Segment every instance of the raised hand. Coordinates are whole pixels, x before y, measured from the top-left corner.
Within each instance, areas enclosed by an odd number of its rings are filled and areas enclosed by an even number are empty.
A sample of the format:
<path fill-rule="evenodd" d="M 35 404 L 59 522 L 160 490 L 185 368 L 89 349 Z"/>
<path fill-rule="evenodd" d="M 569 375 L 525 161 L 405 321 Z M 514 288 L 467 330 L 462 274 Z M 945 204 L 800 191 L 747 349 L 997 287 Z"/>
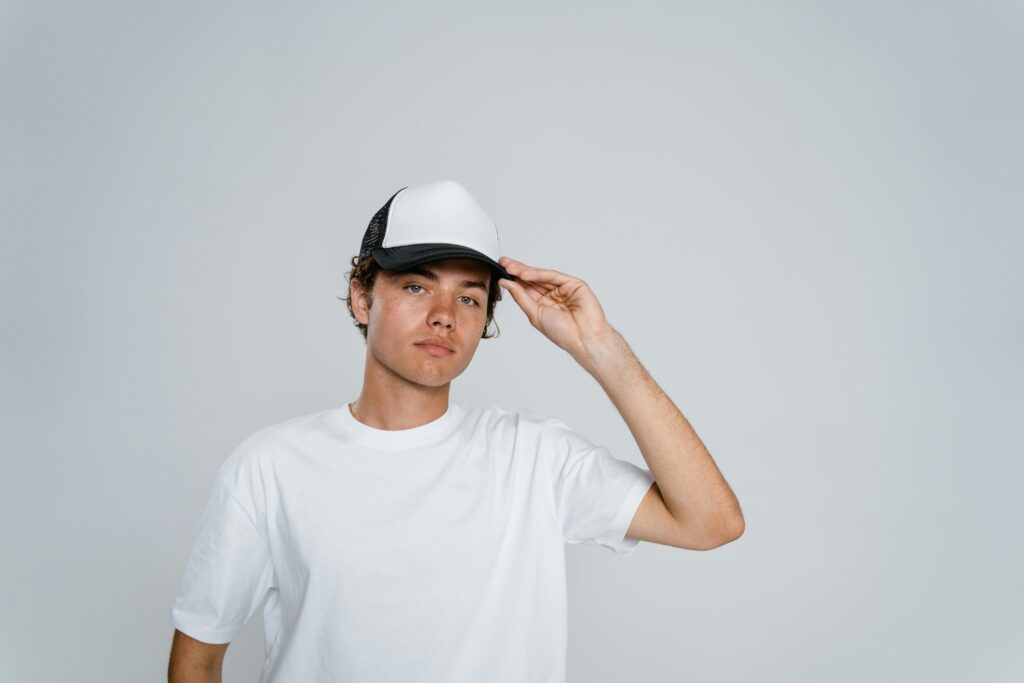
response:
<path fill-rule="evenodd" d="M 612 330 L 595 295 L 584 280 L 558 271 L 531 267 L 503 255 L 498 261 L 516 280 L 499 279 L 499 284 L 512 294 L 513 299 L 523 311 L 531 324 L 553 342 L 577 359 L 583 357 L 588 342 L 598 339 Z"/>

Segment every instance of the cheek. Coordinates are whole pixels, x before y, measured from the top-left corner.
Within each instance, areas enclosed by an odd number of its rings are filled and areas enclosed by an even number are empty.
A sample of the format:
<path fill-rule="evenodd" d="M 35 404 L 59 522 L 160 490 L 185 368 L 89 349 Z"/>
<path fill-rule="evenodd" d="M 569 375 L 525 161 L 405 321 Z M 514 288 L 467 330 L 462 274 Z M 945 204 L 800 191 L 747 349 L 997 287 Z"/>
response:
<path fill-rule="evenodd" d="M 413 312 L 402 307 L 401 302 L 394 299 L 386 299 L 382 297 L 376 300 L 371 311 L 370 318 L 375 329 L 379 340 L 387 344 L 392 337 L 392 333 L 400 331 L 402 327 L 407 325 Z"/>

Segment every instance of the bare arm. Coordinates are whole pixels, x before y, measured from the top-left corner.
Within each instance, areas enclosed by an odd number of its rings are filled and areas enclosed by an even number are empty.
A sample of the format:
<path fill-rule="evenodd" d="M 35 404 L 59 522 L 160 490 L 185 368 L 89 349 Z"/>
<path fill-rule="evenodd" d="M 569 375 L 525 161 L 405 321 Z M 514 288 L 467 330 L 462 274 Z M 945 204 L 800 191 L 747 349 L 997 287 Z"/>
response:
<path fill-rule="evenodd" d="M 222 664 L 229 643 L 219 644 L 210 644 L 195 639 L 176 629 L 174 633 L 168 669 L 168 683 L 222 683 Z"/>
<path fill-rule="evenodd" d="M 657 494 L 645 497 L 647 518 L 656 513 L 664 519 L 658 508 L 665 508 L 677 522 L 682 534 L 680 547 L 709 549 L 729 542 L 742 535 L 745 525 L 743 515 L 736 497 L 701 440 L 687 420 L 649 374 L 617 331 L 609 325 L 604 332 L 587 339 L 578 360 L 602 386 L 624 419 L 656 481 Z"/>
<path fill-rule="evenodd" d="M 514 279 L 499 279 L 499 285 L 509 290 L 531 324 L 583 366 L 601 385 L 628 426 L 656 482 L 646 496 L 639 524 L 631 530 L 659 543 L 669 540 L 681 547 L 709 549 L 737 539 L 743 532 L 746 524 L 735 495 L 702 442 L 685 417 L 651 377 L 620 334 L 609 324 L 595 295 L 582 279 L 550 269 L 533 268 L 503 255 L 498 260 Z"/>

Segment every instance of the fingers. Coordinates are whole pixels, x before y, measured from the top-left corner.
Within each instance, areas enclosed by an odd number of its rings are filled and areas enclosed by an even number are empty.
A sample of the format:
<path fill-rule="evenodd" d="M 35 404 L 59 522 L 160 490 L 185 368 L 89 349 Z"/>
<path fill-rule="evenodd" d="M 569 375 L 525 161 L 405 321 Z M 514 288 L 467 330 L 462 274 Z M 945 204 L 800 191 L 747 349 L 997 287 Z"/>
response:
<path fill-rule="evenodd" d="M 531 322 L 533 321 L 537 309 L 539 305 L 538 302 L 542 295 L 525 286 L 523 282 L 519 280 L 511 281 L 504 279 L 502 281 L 505 288 L 512 296 L 517 305 L 521 308 Z"/>
<path fill-rule="evenodd" d="M 529 292 L 536 294 L 535 300 L 541 297 L 550 291 L 553 287 L 548 286 L 543 283 L 532 282 L 524 279 L 520 279 L 516 282 Z"/>
<path fill-rule="evenodd" d="M 515 284 L 517 285 L 535 301 L 537 301 L 551 291 L 554 287 L 541 282 L 530 281 L 513 274 Z"/>
<path fill-rule="evenodd" d="M 536 302 L 544 295 L 553 288 L 545 283 L 536 281 L 524 276 L 528 269 L 522 263 L 508 257 L 502 256 L 499 261 L 509 274 L 513 276 L 515 283 L 521 286 L 525 293 L 529 294 L 532 300 Z"/>
<path fill-rule="evenodd" d="M 517 302 L 520 298 L 516 296 L 517 292 L 521 291 L 524 297 L 528 298 L 535 303 L 544 296 L 544 292 L 538 290 L 536 287 L 525 281 L 518 279 L 512 281 L 504 280 L 507 284 L 506 289 L 512 293 Z"/>
<path fill-rule="evenodd" d="M 552 269 L 531 268 L 516 260 L 504 256 L 499 258 L 499 261 L 508 272 L 525 283 L 542 288 L 542 293 L 574 280 L 571 276 Z"/>

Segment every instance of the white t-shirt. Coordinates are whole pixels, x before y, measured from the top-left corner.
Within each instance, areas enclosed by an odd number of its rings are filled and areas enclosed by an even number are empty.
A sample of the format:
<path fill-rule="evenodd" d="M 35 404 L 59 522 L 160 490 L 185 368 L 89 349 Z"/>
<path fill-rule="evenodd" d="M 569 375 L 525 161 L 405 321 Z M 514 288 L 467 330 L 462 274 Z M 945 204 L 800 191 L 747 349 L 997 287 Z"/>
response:
<path fill-rule="evenodd" d="M 347 405 L 292 419 L 255 431 L 232 452 L 218 473 L 170 616 L 174 628 L 207 643 L 229 643 L 264 599 L 265 661 L 259 682 L 357 681 L 365 682 L 565 681 L 567 609 L 564 543 L 595 543 L 627 556 L 639 541 L 624 537 L 637 508 L 654 481 L 650 471 L 611 456 L 607 449 L 589 442 L 558 419 L 495 407 L 475 407 L 450 400 L 445 415 L 419 427 L 394 431 L 376 429 L 355 420 Z"/>

